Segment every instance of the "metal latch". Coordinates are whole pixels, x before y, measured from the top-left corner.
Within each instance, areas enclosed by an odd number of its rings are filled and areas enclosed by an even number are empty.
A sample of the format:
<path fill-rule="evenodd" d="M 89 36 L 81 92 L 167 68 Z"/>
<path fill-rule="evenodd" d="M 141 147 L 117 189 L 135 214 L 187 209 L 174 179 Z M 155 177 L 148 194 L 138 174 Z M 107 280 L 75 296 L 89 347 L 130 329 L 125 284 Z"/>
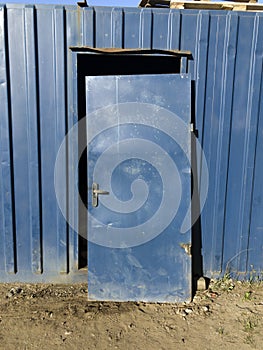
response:
<path fill-rule="evenodd" d="M 99 188 L 99 184 L 95 183 L 93 183 L 92 186 L 92 205 L 93 207 L 97 207 L 98 205 L 98 196 L 101 195 L 109 195 L 109 192 L 108 191 L 100 190 Z"/>

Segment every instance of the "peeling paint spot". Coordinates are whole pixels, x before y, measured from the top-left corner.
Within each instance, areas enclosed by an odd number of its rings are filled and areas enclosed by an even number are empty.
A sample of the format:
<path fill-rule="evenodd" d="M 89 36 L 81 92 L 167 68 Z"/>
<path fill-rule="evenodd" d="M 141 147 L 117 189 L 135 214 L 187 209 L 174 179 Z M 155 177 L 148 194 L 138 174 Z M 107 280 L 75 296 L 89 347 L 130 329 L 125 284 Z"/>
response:
<path fill-rule="evenodd" d="M 138 260 L 138 259 L 133 256 L 134 255 L 129 254 L 128 256 L 127 254 L 127 259 L 130 265 L 138 268 L 142 268 L 142 266 Z"/>
<path fill-rule="evenodd" d="M 183 248 L 185 250 L 186 254 L 190 256 L 192 255 L 191 253 L 191 249 L 192 247 L 190 243 L 180 243 L 181 248 Z"/>

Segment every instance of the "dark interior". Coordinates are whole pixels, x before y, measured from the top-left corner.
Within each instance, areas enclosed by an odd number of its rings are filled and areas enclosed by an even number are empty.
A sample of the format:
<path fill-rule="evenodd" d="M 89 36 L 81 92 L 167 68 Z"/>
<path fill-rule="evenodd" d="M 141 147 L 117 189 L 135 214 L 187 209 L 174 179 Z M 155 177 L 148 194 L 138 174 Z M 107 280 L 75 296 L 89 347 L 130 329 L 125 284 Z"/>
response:
<path fill-rule="evenodd" d="M 79 119 L 83 118 L 86 114 L 85 89 L 85 76 L 112 75 L 124 75 L 147 74 L 163 74 L 180 73 L 180 57 L 178 56 L 158 54 L 138 54 L 98 53 L 79 53 L 77 56 L 78 93 L 78 113 Z M 79 268 L 83 268 L 87 267 L 87 239 L 85 239 L 87 232 L 87 211 L 79 213 L 79 218 L 81 235 L 79 237 Z M 79 191 L 83 202 L 87 204 L 87 157 L 86 152 L 83 152 L 80 159 L 79 166 Z"/>

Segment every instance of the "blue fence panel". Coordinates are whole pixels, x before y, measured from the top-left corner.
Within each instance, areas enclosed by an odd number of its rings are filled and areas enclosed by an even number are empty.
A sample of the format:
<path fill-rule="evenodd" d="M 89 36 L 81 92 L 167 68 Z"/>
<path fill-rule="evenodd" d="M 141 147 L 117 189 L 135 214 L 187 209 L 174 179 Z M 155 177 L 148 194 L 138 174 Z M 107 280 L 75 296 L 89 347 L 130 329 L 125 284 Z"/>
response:
<path fill-rule="evenodd" d="M 140 32 L 141 30 L 139 46 L 141 48 L 148 49 L 152 48 L 152 14 L 150 11 L 144 10 L 142 12 L 141 10 L 140 27 Z M 128 42 L 126 47 L 129 47 Z"/>
<path fill-rule="evenodd" d="M 258 124 L 257 140 L 255 161 L 254 172 L 253 195 L 251 210 L 250 212 L 251 218 L 248 252 L 247 270 L 251 270 L 252 275 L 261 271 L 262 273 L 263 249 L 262 237 L 263 225 L 262 205 L 263 191 L 262 179 L 263 165 L 263 112 L 263 92 L 261 88 L 260 95 L 260 102 L 259 106 L 260 110 L 260 116 Z"/>
<path fill-rule="evenodd" d="M 228 37 L 223 29 L 226 27 L 228 18 L 225 16 L 211 16 L 210 27 L 211 25 L 211 34 L 209 40 L 208 51 L 207 74 L 206 99 L 203 126 L 203 148 L 207 159 L 209 171 L 209 191 L 206 206 L 203 213 L 202 229 L 212 234 L 206 235 L 204 243 L 212 249 L 215 254 L 212 255 L 206 250 L 203 258 L 212 265 L 214 271 L 220 272 L 222 267 L 222 248 L 224 237 L 224 207 L 227 176 L 230 121 L 231 121 L 231 113 L 227 113 L 232 109 L 226 109 L 226 104 L 231 107 L 231 84 L 228 92 L 228 75 L 229 71 L 226 62 L 228 58 Z"/>
<path fill-rule="evenodd" d="M 252 191 L 254 172 L 254 164 L 257 132 L 259 113 L 259 95 L 261 87 L 262 65 L 262 36 L 257 34 L 262 30 L 262 22 L 260 27 L 259 17 L 244 16 L 239 19 L 238 45 L 237 49 L 236 64 L 234 83 L 234 95 L 232 111 L 231 140 L 230 146 L 226 208 L 225 238 L 224 253 L 224 261 L 229 269 L 245 273 L 247 268 L 247 255 L 255 253 L 249 249 L 249 229 L 251 222 L 250 214 L 252 202 Z"/>
<path fill-rule="evenodd" d="M 134 8 L 129 8 L 131 9 L 126 9 L 123 14 L 124 18 L 124 24 L 125 22 L 123 37 L 123 45 L 124 47 L 135 48 L 135 49 L 141 46 L 140 44 L 141 40 L 141 23 L 142 13 L 138 11 Z"/>
<path fill-rule="evenodd" d="M 181 37 L 181 49 L 190 49 L 193 54 L 193 62 L 190 66 L 190 71 L 194 77 L 196 84 L 196 122 L 205 155 L 208 161 L 210 186 L 207 201 L 201 216 L 203 248 L 204 273 L 209 276 L 219 275 L 228 271 L 232 272 L 236 275 L 247 275 L 251 269 L 252 263 L 248 263 L 254 253 L 248 242 L 254 239 L 254 234 L 249 228 L 253 223 L 253 217 L 250 216 L 252 187 L 255 171 L 253 164 L 254 160 L 256 133 L 261 129 L 257 129 L 257 121 L 260 115 L 258 97 L 259 90 L 261 85 L 261 73 L 262 61 L 260 33 L 262 15 L 249 13 L 228 13 L 220 11 L 190 11 L 182 14 Z M 261 266 L 253 269 L 253 273 L 262 274 L 262 261 Z M 262 240 L 257 237 L 258 244 L 262 246 Z M 190 34 L 196 32 L 196 39 Z M 209 14 L 209 22 L 204 20 Z M 204 79 L 202 85 L 199 84 L 200 79 Z M 252 94 L 252 85 L 256 94 Z M 205 51 L 200 51 L 201 44 Z M 204 60 L 200 60 L 201 53 Z M 202 35 L 202 41 L 198 39 Z"/>
<path fill-rule="evenodd" d="M 17 254 L 17 263 L 20 271 L 32 271 L 39 274 L 42 271 L 41 260 L 40 223 L 39 198 L 38 157 L 38 143 L 37 106 L 35 72 L 36 63 L 35 58 L 34 17 L 33 8 L 24 7 L 23 9 L 15 8 L 8 10 L 8 33 L 10 80 L 11 106 L 12 132 L 13 161 L 14 171 L 14 196 Z"/>
<path fill-rule="evenodd" d="M 66 47 L 84 46 L 93 43 L 94 45 L 96 40 L 95 29 L 95 10 L 88 8 L 76 11 L 76 6 L 70 6 L 66 8 L 65 20 L 66 24 L 65 30 L 66 36 Z M 74 124 L 78 122 L 78 119 L 84 117 L 78 115 L 78 93 L 77 70 L 77 61 L 76 54 L 72 54 L 71 50 L 67 49 L 67 81 L 72 83 L 67 83 L 67 126 L 69 131 L 72 128 Z M 85 213 L 79 212 L 78 197 L 74 186 L 70 186 L 75 182 L 72 172 L 68 171 L 68 214 L 74 224 L 74 227 L 79 227 L 79 232 L 84 236 L 81 220 L 85 222 Z M 78 271 L 78 266 L 79 249 L 78 244 L 78 236 L 72 227 L 69 227 L 69 267 L 71 271 Z M 76 141 L 68 146 L 68 167 L 72 167 L 78 156 L 78 140 L 74 140 Z M 91 21 L 87 27 L 87 22 L 88 18 Z"/>
<path fill-rule="evenodd" d="M 10 90 L 9 92 L 10 81 L 7 69 L 9 63 L 8 58 L 7 33 L 5 29 L 6 23 L 6 15 L 3 7 L 0 7 L 0 89 L 0 104 L 1 108 L 0 129 L 0 211 L 0 248 L 1 252 L 0 257 L 0 268 L 3 272 L 12 273 L 16 273 L 16 243 L 14 237 L 13 216 L 14 218 L 13 205 L 13 195 L 12 180 L 13 178 L 11 165 L 12 151 L 10 139 L 11 129 L 9 117 L 10 107 L 9 103 L 10 99 Z"/>
<path fill-rule="evenodd" d="M 64 19 L 63 8 L 42 8 L 37 14 L 38 61 L 39 75 L 39 103 L 40 133 L 41 177 L 42 205 L 43 262 L 45 271 L 54 271 L 67 272 L 67 224 L 58 207 L 54 190 L 54 169 L 57 152 L 65 134 L 65 74 L 64 57 L 65 53 L 64 44 Z M 66 185 L 66 167 L 65 170 L 65 177 L 60 179 Z"/>
<path fill-rule="evenodd" d="M 262 248 L 263 242 L 261 213 L 263 209 L 261 176 L 262 168 L 262 38 L 263 32 L 262 13 L 158 9 L 114 8 L 79 8 L 75 6 L 26 5 L 0 5 L 0 99 L 1 107 L 0 130 L 1 151 L 0 174 L 0 277 L 2 281 L 21 280 L 73 280 L 78 274 L 79 249 L 77 233 L 68 226 L 58 207 L 54 190 L 54 165 L 58 149 L 66 133 L 79 120 L 78 110 L 77 54 L 68 48 L 74 46 L 88 46 L 104 48 L 142 48 L 191 50 L 193 57 L 188 68 L 195 82 L 195 122 L 208 164 L 210 177 L 210 185 L 207 201 L 201 216 L 204 274 L 208 276 L 215 276 L 229 271 L 246 277 L 249 273 L 262 274 Z M 65 193 L 65 209 L 80 227 L 81 216 L 78 207 L 78 195 L 70 185 Z M 67 157 L 68 165 L 73 164 L 78 154 L 77 139 L 75 144 L 69 147 Z M 66 189 L 73 179 L 66 177 L 66 164 L 65 175 L 61 180 Z M 202 158 L 197 171 L 202 177 Z"/>

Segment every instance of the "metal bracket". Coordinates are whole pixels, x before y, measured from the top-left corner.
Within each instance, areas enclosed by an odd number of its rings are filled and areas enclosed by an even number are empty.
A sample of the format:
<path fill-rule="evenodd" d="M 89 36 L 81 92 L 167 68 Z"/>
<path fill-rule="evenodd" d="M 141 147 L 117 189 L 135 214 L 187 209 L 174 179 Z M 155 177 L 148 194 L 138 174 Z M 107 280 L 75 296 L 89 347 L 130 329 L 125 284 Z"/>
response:
<path fill-rule="evenodd" d="M 81 1 L 78 1 L 77 4 L 79 7 L 88 7 L 87 1 L 85 0 Z"/>

